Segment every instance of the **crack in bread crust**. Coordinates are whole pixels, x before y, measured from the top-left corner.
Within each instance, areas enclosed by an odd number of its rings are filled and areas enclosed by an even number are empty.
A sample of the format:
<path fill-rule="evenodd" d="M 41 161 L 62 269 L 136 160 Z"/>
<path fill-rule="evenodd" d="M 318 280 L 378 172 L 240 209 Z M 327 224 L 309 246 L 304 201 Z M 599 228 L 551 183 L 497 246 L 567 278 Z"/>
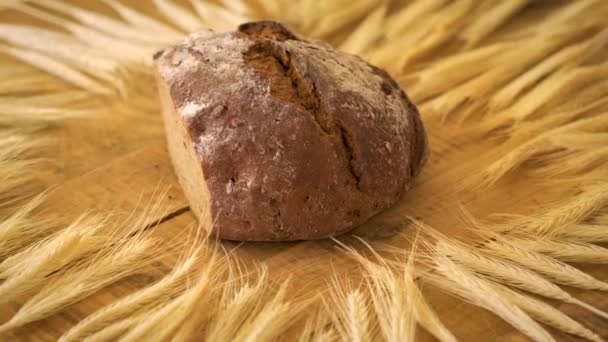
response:
<path fill-rule="evenodd" d="M 354 167 L 357 151 L 352 134 L 346 127 L 333 117 L 331 113 L 323 103 L 315 84 L 311 79 L 305 76 L 290 52 L 278 43 L 264 37 L 262 40 L 258 40 L 243 56 L 245 63 L 256 71 L 258 75 L 266 79 L 271 86 L 270 91 L 274 97 L 291 104 L 305 113 L 312 119 L 324 134 L 333 136 L 335 140 L 341 144 L 348 171 L 355 180 L 356 188 L 360 190 L 359 184 L 361 177 Z"/>

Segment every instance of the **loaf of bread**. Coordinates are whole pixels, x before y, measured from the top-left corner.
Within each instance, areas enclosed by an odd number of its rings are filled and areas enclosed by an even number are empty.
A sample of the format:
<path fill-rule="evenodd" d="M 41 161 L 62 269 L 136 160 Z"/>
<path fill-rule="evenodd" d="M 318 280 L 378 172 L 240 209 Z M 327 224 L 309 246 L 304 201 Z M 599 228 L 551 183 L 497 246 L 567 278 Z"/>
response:
<path fill-rule="evenodd" d="M 358 57 L 335 50 L 325 43 L 302 40 L 278 22 L 261 21 L 241 25 L 236 32 L 224 33 L 200 32 L 191 35 L 180 45 L 156 53 L 157 81 L 162 103 L 169 150 L 177 175 L 193 211 L 205 226 L 213 227 L 213 233 L 223 239 L 255 241 L 318 239 L 343 233 L 392 205 L 407 191 L 427 158 L 428 150 L 425 131 L 417 110 L 397 84 L 386 72 L 367 63 Z"/>

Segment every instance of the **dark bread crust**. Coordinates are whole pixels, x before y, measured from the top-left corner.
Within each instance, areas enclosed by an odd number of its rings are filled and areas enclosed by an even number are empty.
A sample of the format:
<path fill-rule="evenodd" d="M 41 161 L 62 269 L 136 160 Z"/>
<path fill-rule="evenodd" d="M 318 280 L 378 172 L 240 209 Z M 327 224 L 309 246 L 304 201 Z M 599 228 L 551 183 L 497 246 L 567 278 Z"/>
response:
<path fill-rule="evenodd" d="M 221 238 L 239 240 L 291 240 L 323 238 L 347 231 L 394 203 L 410 188 L 413 178 L 420 170 L 428 154 L 426 135 L 417 110 L 393 79 L 385 72 L 366 63 L 358 57 L 339 52 L 325 45 L 300 39 L 278 22 L 243 23 L 235 33 L 203 33 L 192 36 L 185 43 L 162 52 L 156 59 L 161 80 L 165 82 L 178 113 L 200 163 L 191 167 L 200 169 L 210 193 L 208 206 L 215 223 L 214 228 Z"/>

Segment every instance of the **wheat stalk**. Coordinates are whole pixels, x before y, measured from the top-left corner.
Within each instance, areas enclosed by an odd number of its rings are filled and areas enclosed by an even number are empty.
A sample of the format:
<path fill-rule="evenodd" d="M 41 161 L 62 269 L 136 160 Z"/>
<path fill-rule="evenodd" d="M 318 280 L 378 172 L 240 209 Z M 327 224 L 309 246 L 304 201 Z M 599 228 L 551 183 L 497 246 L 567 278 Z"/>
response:
<path fill-rule="evenodd" d="M 243 326 L 245 320 L 255 311 L 260 299 L 260 294 L 264 293 L 267 279 L 266 273 L 262 273 L 258 280 L 251 286 L 247 285 L 241 287 L 231 295 L 226 295 L 222 296 L 222 302 L 217 314 L 206 329 L 205 336 L 205 340 L 213 341 L 228 340 L 237 334 L 238 330 Z M 227 291 L 228 294 L 233 291 Z M 224 285 L 229 287 L 229 284 Z"/>
<path fill-rule="evenodd" d="M 325 309 L 331 319 L 332 330 L 335 331 L 341 340 L 362 341 L 368 341 L 373 340 L 374 334 L 377 330 L 375 326 L 378 322 L 371 316 L 375 313 L 370 312 L 370 300 L 368 291 L 360 289 L 355 289 L 345 290 L 345 285 L 341 285 L 336 279 L 333 284 L 332 288 L 331 301 L 325 301 Z"/>
<path fill-rule="evenodd" d="M 565 154 L 565 151 L 577 151 L 576 147 L 570 147 L 565 140 L 571 141 L 572 134 L 580 134 L 589 128 L 590 125 L 595 125 L 595 130 L 600 130 L 608 124 L 608 115 L 604 114 L 603 115 L 577 121 L 568 125 L 560 127 L 542 134 L 518 146 L 487 167 L 479 174 L 475 176 L 480 186 L 489 186 L 495 183 L 509 172 L 535 156 L 546 154 L 550 152 Z"/>
<path fill-rule="evenodd" d="M 124 319 L 116 322 L 105 327 L 93 334 L 87 337 L 85 341 L 94 342 L 103 342 L 114 341 L 118 339 L 130 329 L 136 325 L 144 319 L 147 313 L 139 315 L 131 316 Z M 162 307 L 152 308 L 151 311 L 157 311 L 162 309 Z"/>
<path fill-rule="evenodd" d="M 478 306 L 485 308 L 498 316 L 532 339 L 538 341 L 554 341 L 551 335 L 519 308 L 515 305 L 507 300 L 493 288 L 491 282 L 483 279 L 474 273 L 455 263 L 445 256 L 437 254 L 433 256 L 434 268 L 443 276 L 428 276 L 424 279 L 430 280 L 435 285 L 450 293 L 454 294 Z"/>
<path fill-rule="evenodd" d="M 150 56 L 159 48 L 151 46 L 135 44 L 90 28 L 86 26 L 69 21 L 20 2 L 12 0 L 7 0 L 4 4 L 19 11 L 39 19 L 64 28 L 73 34 L 75 38 L 88 45 L 99 50 L 112 57 L 129 67 L 135 67 L 141 64 L 147 68 L 143 69 L 150 73 L 149 67 L 152 63 Z M 113 46 L 114 48 L 109 50 L 104 48 L 108 46 Z M 54 72 L 41 68 L 50 73 Z"/>
<path fill-rule="evenodd" d="M 484 12 L 484 15 L 479 17 L 471 24 L 460 34 L 466 42 L 467 48 L 477 44 L 518 12 L 530 2 L 529 0 L 511 0 L 501 2 Z"/>
<path fill-rule="evenodd" d="M 486 285 L 490 286 L 493 291 L 503 299 L 517 306 L 532 318 L 538 321 L 553 327 L 561 331 L 586 338 L 592 341 L 603 341 L 602 338 L 565 314 L 550 305 L 531 296 L 518 292 L 496 283 L 485 281 Z M 469 296 L 469 289 L 454 281 L 434 274 L 429 274 L 426 279 L 446 291 L 453 293 L 465 299 Z"/>
<path fill-rule="evenodd" d="M 59 341 L 76 341 L 100 331 L 113 322 L 124 320 L 129 316 L 141 311 L 156 307 L 162 303 L 170 300 L 175 297 L 184 290 L 186 286 L 185 282 L 191 274 L 193 268 L 199 261 L 201 257 L 201 252 L 200 248 L 187 253 L 185 258 L 176 265 L 171 272 L 155 283 L 108 305 L 89 316 L 79 322 L 61 337 Z"/>
<path fill-rule="evenodd" d="M 356 54 L 360 54 L 362 53 L 379 38 L 382 32 L 381 30 L 381 26 L 384 22 L 386 14 L 387 8 L 386 4 L 384 4 L 375 9 L 372 13 L 365 18 L 349 36 L 340 46 L 340 49 L 349 53 Z"/>
<path fill-rule="evenodd" d="M 351 341 L 358 342 L 369 341 L 369 329 L 367 325 L 367 300 L 360 291 L 355 290 L 349 293 L 346 298 L 346 303 L 347 321 L 349 324 L 348 328 L 350 339 Z"/>
<path fill-rule="evenodd" d="M 191 0 L 191 2 L 196 11 L 202 19 L 204 23 L 208 25 L 212 29 L 218 31 L 232 31 L 242 23 L 251 21 L 252 20 L 244 15 L 245 14 L 232 12 L 226 9 L 212 3 L 198 0 Z"/>
<path fill-rule="evenodd" d="M 105 4 L 109 6 L 114 10 L 125 20 L 135 28 L 141 29 L 151 33 L 158 34 L 169 42 L 179 40 L 184 35 L 178 31 L 158 20 L 149 16 L 143 14 L 124 5 L 116 0 L 102 0 Z"/>
<path fill-rule="evenodd" d="M 297 342 L 330 342 L 339 341 L 339 334 L 330 326 L 326 326 L 323 312 L 319 310 L 313 314 L 307 319 L 305 324 L 301 332 L 298 337 Z"/>
<path fill-rule="evenodd" d="M 531 234 L 540 235 L 550 235 L 552 232 L 561 230 L 561 227 L 567 227 L 579 223 L 604 206 L 608 205 L 608 185 L 602 183 L 588 187 L 575 197 L 557 204 L 553 207 L 542 212 L 532 217 L 524 217 L 513 221 L 509 223 L 509 227 L 519 232 L 523 231 Z"/>
<path fill-rule="evenodd" d="M 544 239 L 529 240 L 523 239 L 518 239 L 513 242 L 522 247 L 535 252 L 545 254 L 557 259 L 568 262 L 595 263 L 600 264 L 604 264 L 608 263 L 608 249 L 603 247 L 583 242 L 575 242 Z"/>
<path fill-rule="evenodd" d="M 601 337 L 596 334 L 568 316 L 552 306 L 544 302 L 530 296 L 510 289 L 498 284 L 493 284 L 495 289 L 503 296 L 513 303 L 518 306 L 536 320 L 562 331 L 585 338 L 591 341 L 604 341 Z"/>
<path fill-rule="evenodd" d="M 519 100 L 509 107 L 496 114 L 492 120 L 488 121 L 486 126 L 491 130 L 507 123 L 521 125 L 521 122 L 528 120 L 540 109 L 549 105 L 562 102 L 577 89 L 600 80 L 604 80 L 608 74 L 608 63 L 581 66 L 571 69 L 560 69 L 550 75 L 544 79 L 535 87 L 524 95 Z"/>
<path fill-rule="evenodd" d="M 608 318 L 608 314 L 596 308 L 573 297 L 551 282 L 531 271 L 507 262 L 501 259 L 490 257 L 477 252 L 470 248 L 465 248 L 446 240 L 441 240 L 436 243 L 434 249 L 437 254 L 448 256 L 453 259 L 474 271 L 485 275 L 499 282 L 508 284 L 512 286 L 520 288 L 535 294 L 573 304 L 580 306 L 604 318 Z M 517 241 L 516 245 L 521 246 Z"/>
<path fill-rule="evenodd" d="M 385 27 L 387 42 L 396 40 L 402 37 L 403 35 L 408 34 L 409 29 L 411 29 L 423 18 L 438 10 L 449 1 L 446 0 L 428 0 L 430 1 L 417 2 L 413 2 L 407 5 L 389 17 L 386 23 Z"/>
<path fill-rule="evenodd" d="M 175 4 L 169 0 L 152 0 L 161 13 L 175 25 L 180 28 L 185 32 L 193 32 L 198 30 L 202 28 L 202 22 L 188 11 L 182 7 Z"/>
<path fill-rule="evenodd" d="M 149 206 L 133 224 L 132 228 L 122 233 L 129 237 L 124 239 L 122 234 L 110 233 L 113 238 L 112 243 L 107 244 L 91 257 L 86 260 L 58 273 L 51 279 L 46 281 L 40 290 L 24 303 L 17 313 L 8 321 L 0 326 L 0 333 L 46 317 L 68 305 L 77 301 L 120 279 L 132 274 L 144 271 L 143 267 L 160 256 L 157 241 L 143 231 L 146 222 L 145 218 L 152 212 L 160 210 L 163 202 L 157 200 L 153 206 Z M 84 253 L 71 251 L 73 256 Z M 62 247 L 62 241 L 58 240 L 57 245 Z M 56 263 L 61 259 L 54 258 Z M 46 265 L 53 266 L 52 262 Z"/>
<path fill-rule="evenodd" d="M 518 44 L 510 42 L 502 42 L 458 53 L 440 60 L 421 70 L 409 76 L 411 80 L 406 80 L 405 83 L 412 86 L 408 86 L 408 94 L 418 101 L 422 101 L 426 100 L 430 97 L 446 92 L 458 85 L 479 75 L 486 71 L 491 65 L 492 61 L 491 56 L 514 47 Z"/>
<path fill-rule="evenodd" d="M 378 5 L 376 1 L 363 0 L 352 4 L 351 6 L 347 6 L 328 14 L 321 18 L 314 29 L 308 34 L 313 37 L 322 37 L 330 35 L 339 29 L 349 24 L 365 15 L 373 6 Z"/>
<path fill-rule="evenodd" d="M 246 321 L 239 332 L 233 339 L 233 341 L 245 341 L 249 342 L 260 341 L 274 341 L 295 322 L 292 320 L 308 305 L 308 301 L 300 302 L 293 301 L 288 303 L 287 298 L 287 287 L 289 283 L 289 279 L 283 282 L 272 298 L 262 307 L 257 315 L 252 319 Z"/>
<path fill-rule="evenodd" d="M 379 263 L 375 263 L 358 252 L 353 248 L 340 244 L 344 250 L 364 267 L 368 279 L 366 288 L 371 294 L 375 308 L 374 313 L 386 339 L 397 339 L 406 330 L 411 339 L 415 331 L 409 331 L 403 327 L 408 325 L 392 322 L 384 317 L 405 317 L 412 315 L 414 322 L 418 322 L 428 331 L 442 341 L 457 341 L 451 332 L 446 328 L 426 301 L 422 293 L 419 289 L 414 279 L 415 270 L 414 263 L 416 252 L 414 247 L 407 257 L 407 261 L 403 263 L 403 269 L 399 272 L 394 272 L 381 256 L 375 252 L 373 248 L 364 241 L 360 240 L 371 251 Z M 343 303 L 346 297 L 341 292 L 338 285 L 333 285 L 334 293 L 336 303 Z M 341 322 L 341 318 L 334 315 L 334 322 Z M 344 333 L 345 329 L 335 329 L 342 332 L 343 337 L 349 335 Z M 398 252 L 403 255 L 403 250 Z M 411 311 L 401 312 L 406 309 Z M 401 293 L 392 292 L 397 291 Z"/>
<path fill-rule="evenodd" d="M 608 283 L 603 282 L 581 271 L 576 268 L 547 256 L 534 252 L 528 250 L 515 243 L 508 242 L 507 238 L 497 240 L 489 241 L 483 245 L 484 250 L 503 259 L 510 260 L 520 265 L 545 276 L 560 284 L 586 289 L 608 291 Z"/>
<path fill-rule="evenodd" d="M 57 11 L 66 15 L 70 16 L 84 24 L 99 31 L 107 34 L 116 37 L 138 44 L 147 44 L 155 46 L 159 44 L 169 44 L 173 42 L 176 37 L 172 35 L 164 36 L 162 31 L 156 31 L 151 35 L 148 30 L 138 30 L 122 22 L 95 12 L 85 10 L 62 1 L 52 0 L 27 0 L 30 2 L 35 3 L 40 6 Z"/>
<path fill-rule="evenodd" d="M 605 225 L 585 224 L 578 224 L 561 228 L 560 228 L 552 232 L 552 235 L 561 240 L 575 242 L 580 242 L 595 243 L 608 242 L 608 233 Z"/>
<path fill-rule="evenodd" d="M 41 193 L 32 199 L 15 213 L 0 223 L 0 258 L 4 259 L 21 249 L 32 241 L 34 241 L 41 236 L 48 234 L 49 220 L 34 219 L 31 217 L 34 210 L 41 205 L 47 196 L 47 193 Z"/>
<path fill-rule="evenodd" d="M 32 51 L 11 47 L 4 45 L 0 45 L 0 51 L 13 56 L 24 62 L 50 73 L 74 85 L 96 94 L 111 94 L 111 91 L 96 81 L 69 66 L 54 59 Z"/>
<path fill-rule="evenodd" d="M 48 240 L 48 242 L 37 245 L 35 253 L 31 253 L 31 250 L 26 252 L 26 258 L 21 257 L 20 262 L 15 263 L 14 259 L 9 258 L 5 260 L 9 265 L 2 274 L 9 277 L 0 285 L 0 303 L 5 303 L 13 300 L 32 289 L 40 286 L 49 280 L 48 275 L 58 270 L 89 252 L 90 245 L 86 238 L 86 230 L 96 231 L 103 221 L 98 217 L 81 217 L 56 236 Z M 4 263 L 0 266 L 5 266 Z"/>
<path fill-rule="evenodd" d="M 489 101 L 489 106 L 490 110 L 495 111 L 508 107 L 524 90 L 529 88 L 544 77 L 558 69 L 567 66 L 575 65 L 582 60 L 582 58 L 594 51 L 598 48 L 606 44 L 608 37 L 608 30 L 604 30 L 586 41 L 581 43 L 576 43 L 560 50 L 526 71 L 507 85 L 494 94 Z"/>

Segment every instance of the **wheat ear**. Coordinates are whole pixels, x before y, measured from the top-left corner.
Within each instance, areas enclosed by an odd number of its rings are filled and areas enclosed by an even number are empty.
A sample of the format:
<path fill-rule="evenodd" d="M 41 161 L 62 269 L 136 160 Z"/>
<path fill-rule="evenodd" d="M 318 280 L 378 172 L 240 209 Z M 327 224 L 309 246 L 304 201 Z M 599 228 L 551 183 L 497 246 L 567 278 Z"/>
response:
<path fill-rule="evenodd" d="M 424 328 L 440 340 L 445 341 L 457 341 L 453 335 L 443 324 L 434 311 L 426 301 L 422 293 L 414 280 L 415 272 L 414 262 L 416 253 L 416 241 L 409 255 L 405 255 L 402 250 L 398 251 L 399 254 L 404 256 L 408 259 L 403 262 L 403 269 L 398 272 L 393 271 L 381 256 L 368 244 L 364 240 L 360 240 L 373 254 L 379 263 L 374 262 L 351 247 L 341 244 L 341 246 L 346 252 L 363 266 L 369 278 L 381 282 L 385 288 L 398 290 L 401 287 L 407 296 L 407 300 L 412 304 L 413 316 L 415 320 Z M 379 287 L 372 281 L 368 281 L 367 289 L 371 290 Z M 408 313 L 399 314 L 396 312 L 391 313 L 405 317 Z M 384 326 L 386 330 L 390 325 L 385 323 Z M 399 307 L 395 302 L 389 305 Z M 389 295 L 389 297 L 399 298 L 399 296 Z M 385 315 L 380 312 L 376 312 L 377 315 Z M 392 284 L 398 284 L 393 287 Z"/>
<path fill-rule="evenodd" d="M 79 322 L 61 337 L 59 341 L 76 341 L 99 331 L 104 327 L 110 325 L 110 323 L 126 319 L 130 316 L 142 310 L 147 310 L 173 298 L 185 289 L 185 283 L 194 266 L 200 258 L 199 254 L 196 252 L 190 254 L 174 267 L 170 273 L 157 282 L 152 285 L 127 296 L 97 311 Z"/>
<path fill-rule="evenodd" d="M 214 341 L 231 340 L 241 328 L 248 317 L 255 311 L 264 292 L 267 280 L 266 272 L 263 272 L 254 284 L 242 286 L 232 294 L 229 288 L 222 297 L 219 306 L 218 311 L 205 330 L 205 340 Z M 239 281 L 225 284 L 226 287 L 234 286 L 240 283 Z"/>
<path fill-rule="evenodd" d="M 581 222 L 599 209 L 608 204 L 608 184 L 600 184 L 587 189 L 580 194 L 573 198 L 558 204 L 555 206 L 532 217 L 525 217 L 511 222 L 505 227 L 517 231 L 522 231 L 538 235 L 550 234 L 554 231 L 558 230 L 562 227 L 566 227 Z"/>
<path fill-rule="evenodd" d="M 326 313 L 330 316 L 333 328 L 341 340 L 347 340 L 360 342 L 373 340 L 375 329 L 372 313 L 370 310 L 370 300 L 368 291 L 360 289 L 355 289 L 345 290 L 346 285 L 340 284 L 336 279 L 332 284 L 331 301 L 324 300 Z"/>
<path fill-rule="evenodd" d="M 305 324 L 301 332 L 298 337 L 297 342 L 332 342 L 341 341 L 339 334 L 335 330 L 332 326 L 326 324 L 325 316 L 319 311 L 317 311 L 310 316 L 308 316 L 312 318 L 307 319 Z"/>
<path fill-rule="evenodd" d="M 32 199 L 15 213 L 0 223 L 0 259 L 6 258 L 7 256 L 12 255 L 34 241 L 42 235 L 49 234 L 51 229 L 48 220 L 32 219 L 32 212 L 41 205 L 48 195 L 47 193 L 41 193 Z"/>
<path fill-rule="evenodd" d="M 603 247 L 588 243 L 582 242 L 575 242 L 546 239 L 526 240 L 528 239 L 518 239 L 513 241 L 514 244 L 535 252 L 545 254 L 557 259 L 568 262 L 593 263 L 600 264 L 604 264 L 608 263 L 608 249 Z"/>
<path fill-rule="evenodd" d="M 491 240 L 484 244 L 483 249 L 492 254 L 505 259 L 510 260 L 520 265 L 545 276 L 560 284 L 586 289 L 608 291 L 608 283 L 603 282 L 574 267 L 547 256 L 531 251 L 521 247 L 517 244 L 508 242 L 508 237 L 500 240 Z"/>
<path fill-rule="evenodd" d="M 608 230 L 606 225 L 587 224 L 578 224 L 576 225 L 568 226 L 553 232 L 553 236 L 560 240 L 575 242 L 597 243 L 608 242 Z"/>
<path fill-rule="evenodd" d="M 92 93 L 99 94 L 111 95 L 113 92 L 96 81 L 68 65 L 52 58 L 36 52 L 4 45 L 0 45 L 0 52 L 6 53 L 15 57 L 26 63 L 52 74 L 62 79 L 67 82 L 84 89 Z"/>
<path fill-rule="evenodd" d="M 22 259 L 20 263 L 6 270 L 4 274 L 8 275 L 7 279 L 0 285 L 0 303 L 5 303 L 13 300 L 17 298 L 28 291 L 40 286 L 49 281 L 48 275 L 53 272 L 57 271 L 91 251 L 89 242 L 86 235 L 87 230 L 93 231 L 98 230 L 103 223 L 103 219 L 99 217 L 83 217 L 78 219 L 62 232 L 55 236 L 50 238 L 48 242 L 36 246 L 36 253 L 28 253 L 30 257 L 26 259 Z M 4 261 L 11 261 L 10 257 Z"/>
<path fill-rule="evenodd" d="M 65 270 L 44 285 L 33 297 L 29 299 L 9 321 L 0 326 L 0 333 L 46 317 L 110 284 L 129 275 L 142 272 L 144 267 L 159 256 L 157 241 L 140 230 L 135 236 L 102 249 L 91 258 L 81 264 Z"/>
<path fill-rule="evenodd" d="M 135 341 L 152 338 L 164 339 L 176 335 L 179 328 L 188 320 L 195 321 L 200 324 L 200 315 L 208 316 L 213 313 L 208 311 L 202 312 L 197 312 L 194 308 L 207 306 L 216 307 L 214 301 L 223 284 L 218 279 L 225 273 L 226 263 L 218 262 L 220 259 L 218 253 L 212 253 L 201 270 L 198 270 L 199 275 L 195 280 L 193 285 L 179 296 L 175 298 L 164 306 L 161 310 L 151 312 L 136 326 L 127 333 L 122 339 L 126 341 Z"/>
<path fill-rule="evenodd" d="M 499 282 L 508 284 L 542 296 L 559 300 L 564 302 L 578 305 L 604 318 L 608 318 L 608 314 L 603 311 L 596 308 L 573 297 L 565 291 L 536 273 L 507 262 L 501 259 L 490 257 L 477 252 L 470 248 L 461 247 L 454 243 L 443 240 L 439 241 L 435 244 L 435 253 L 442 255 L 448 256 L 472 270 L 496 280 Z"/>
<path fill-rule="evenodd" d="M 198 30 L 202 28 L 202 22 L 198 18 L 182 7 L 173 3 L 171 0 L 152 0 L 161 13 L 175 25 L 181 29 L 185 32 L 193 32 Z"/>
<path fill-rule="evenodd" d="M 435 285 L 444 290 L 460 297 L 495 314 L 535 341 L 554 341 L 551 335 L 518 307 L 504 298 L 492 287 L 492 283 L 476 275 L 476 274 L 453 262 L 448 257 L 437 254 L 433 258 L 435 268 L 442 276 L 434 275 L 436 276 L 428 275 L 425 279 L 430 281 Z"/>
<path fill-rule="evenodd" d="M 112 323 L 91 335 L 82 340 L 89 342 L 103 342 L 116 341 L 133 327 L 140 323 L 140 322 L 144 320 L 148 312 L 133 315 L 119 321 Z M 152 312 L 158 311 L 162 309 L 165 305 L 160 305 L 157 307 L 149 309 Z"/>
<path fill-rule="evenodd" d="M 287 300 L 287 291 L 290 279 L 286 279 L 277 290 L 274 296 L 264 305 L 261 308 L 257 314 L 246 322 L 241 330 L 234 338 L 233 341 L 272 341 L 276 339 L 293 324 L 294 318 L 308 306 L 309 301 L 299 301 L 292 300 L 291 302 Z"/>
<path fill-rule="evenodd" d="M 518 306 L 536 320 L 567 333 L 585 338 L 591 341 L 601 342 L 603 339 L 595 333 L 552 306 L 542 301 L 525 294 L 512 290 L 504 286 L 497 284 L 493 284 L 494 288 L 503 296 L 513 303 Z"/>

